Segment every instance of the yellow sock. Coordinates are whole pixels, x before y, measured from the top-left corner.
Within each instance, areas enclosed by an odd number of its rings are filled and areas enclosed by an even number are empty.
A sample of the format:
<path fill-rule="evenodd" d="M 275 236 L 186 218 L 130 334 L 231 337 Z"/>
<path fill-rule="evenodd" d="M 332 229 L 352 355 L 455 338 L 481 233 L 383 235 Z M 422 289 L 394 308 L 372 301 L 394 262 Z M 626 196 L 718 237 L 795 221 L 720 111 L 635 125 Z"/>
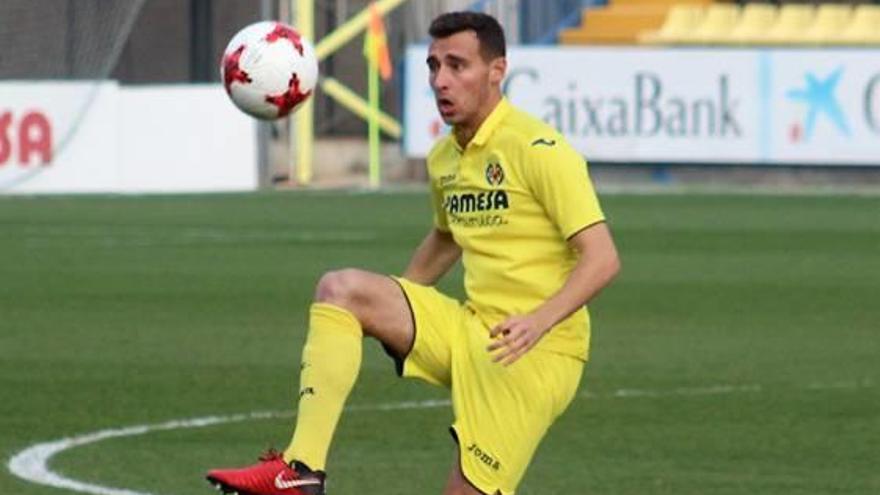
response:
<path fill-rule="evenodd" d="M 300 396 L 295 430 L 290 445 L 283 454 L 287 463 L 295 459 L 304 463 L 314 470 L 324 470 L 329 447 L 345 402 L 356 380 L 361 362 L 363 332 L 359 322 L 351 312 L 336 305 L 324 303 L 313 303 L 310 309 L 310 328 L 303 351 L 300 378 Z"/>

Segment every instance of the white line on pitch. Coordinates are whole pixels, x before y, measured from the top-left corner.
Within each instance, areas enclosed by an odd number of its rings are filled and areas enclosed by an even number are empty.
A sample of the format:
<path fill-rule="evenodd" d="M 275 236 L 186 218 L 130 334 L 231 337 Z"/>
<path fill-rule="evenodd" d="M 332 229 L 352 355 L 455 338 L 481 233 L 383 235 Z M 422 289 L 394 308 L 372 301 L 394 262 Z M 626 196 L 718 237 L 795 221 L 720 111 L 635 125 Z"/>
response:
<path fill-rule="evenodd" d="M 50 460 L 56 455 L 66 450 L 115 438 L 138 436 L 160 431 L 207 427 L 222 424 L 278 418 L 286 418 L 294 415 L 289 411 L 267 411 L 221 416 L 212 416 L 181 420 L 173 420 L 161 423 L 102 430 L 53 441 L 35 444 L 15 454 L 9 461 L 7 467 L 12 474 L 22 479 L 37 484 L 94 495 L 156 495 L 151 493 L 99 485 L 75 480 L 56 473 L 48 467 Z M 586 392 L 579 394 L 579 398 L 596 399 L 654 398 L 661 397 L 703 396 L 761 392 L 765 389 L 759 385 L 713 385 L 700 387 L 684 387 L 668 390 L 620 389 L 605 395 L 596 395 Z M 346 411 L 382 411 L 436 408 L 450 406 L 450 400 L 424 400 L 368 405 L 356 405 L 348 407 Z M 820 390 L 873 388 L 873 381 L 865 379 L 860 381 L 827 383 L 810 383 L 800 389 L 813 391 Z"/>

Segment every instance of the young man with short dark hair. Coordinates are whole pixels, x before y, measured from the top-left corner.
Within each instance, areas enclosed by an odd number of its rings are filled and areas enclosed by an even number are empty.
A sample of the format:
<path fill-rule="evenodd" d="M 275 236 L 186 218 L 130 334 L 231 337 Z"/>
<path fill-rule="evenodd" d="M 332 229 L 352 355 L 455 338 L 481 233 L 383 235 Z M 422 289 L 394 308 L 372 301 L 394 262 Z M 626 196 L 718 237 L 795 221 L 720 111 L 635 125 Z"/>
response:
<path fill-rule="evenodd" d="M 619 260 L 582 157 L 550 126 L 514 108 L 502 95 L 501 86 L 507 67 L 504 34 L 496 19 L 481 13 L 455 12 L 439 16 L 430 26 L 431 42 L 427 62 L 438 111 L 453 132 L 435 145 L 427 159 L 435 224 L 415 252 L 402 277 L 393 277 L 352 269 L 329 272 L 320 279 L 310 314 L 310 328 L 303 354 L 297 424 L 289 449 L 247 469 L 211 471 L 207 478 L 225 490 L 254 495 L 323 495 L 326 455 L 340 415 L 359 370 L 363 335 L 378 338 L 396 361 L 401 376 L 418 378 L 450 389 L 455 420 L 451 430 L 458 447 L 444 495 L 513 494 L 542 437 L 575 396 L 588 354 L 590 326 L 586 305 L 618 274 Z M 464 268 L 467 300 L 462 303 L 439 292 L 433 286 L 461 257 Z"/>

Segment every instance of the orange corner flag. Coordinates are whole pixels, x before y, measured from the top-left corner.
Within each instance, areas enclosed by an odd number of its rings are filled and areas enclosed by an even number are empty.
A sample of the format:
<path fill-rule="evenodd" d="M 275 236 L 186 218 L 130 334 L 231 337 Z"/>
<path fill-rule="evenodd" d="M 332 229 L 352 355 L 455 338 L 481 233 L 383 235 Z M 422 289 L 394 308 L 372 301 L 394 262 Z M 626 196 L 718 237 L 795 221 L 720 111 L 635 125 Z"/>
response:
<path fill-rule="evenodd" d="M 374 2 L 369 5 L 369 26 L 365 38 L 364 55 L 370 63 L 374 63 L 378 68 L 382 79 L 388 81 L 392 76 L 392 66 L 382 14 Z"/>

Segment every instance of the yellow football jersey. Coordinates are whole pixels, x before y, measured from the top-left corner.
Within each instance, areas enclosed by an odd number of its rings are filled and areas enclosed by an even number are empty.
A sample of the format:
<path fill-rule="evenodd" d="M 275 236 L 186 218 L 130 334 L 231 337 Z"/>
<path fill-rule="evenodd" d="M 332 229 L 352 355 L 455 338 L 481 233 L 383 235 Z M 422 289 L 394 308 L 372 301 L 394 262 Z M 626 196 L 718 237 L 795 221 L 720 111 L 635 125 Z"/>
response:
<path fill-rule="evenodd" d="M 465 149 L 460 147 L 452 134 L 439 141 L 427 157 L 435 224 L 438 229 L 451 232 L 456 243 L 462 247 L 467 304 L 489 328 L 510 316 L 529 313 L 561 289 L 578 259 L 566 240 L 583 229 L 604 219 L 589 176 L 585 159 L 551 126 L 515 108 L 504 98 L 486 119 Z M 589 316 L 585 307 L 558 324 L 538 343 L 537 348 L 586 359 L 589 346 Z"/>

